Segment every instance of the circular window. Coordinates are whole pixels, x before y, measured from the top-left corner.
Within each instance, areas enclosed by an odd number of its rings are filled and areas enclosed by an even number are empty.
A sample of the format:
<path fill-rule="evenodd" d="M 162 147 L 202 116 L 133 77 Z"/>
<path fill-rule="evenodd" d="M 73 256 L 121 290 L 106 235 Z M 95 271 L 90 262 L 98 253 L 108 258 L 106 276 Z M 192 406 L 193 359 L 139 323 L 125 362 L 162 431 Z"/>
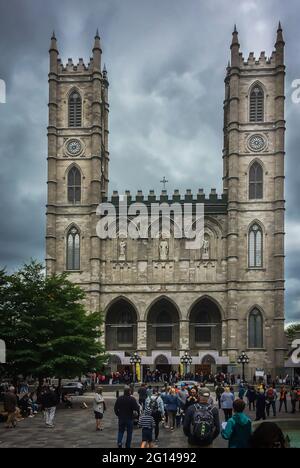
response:
<path fill-rule="evenodd" d="M 82 149 L 82 146 L 80 141 L 76 139 L 71 139 L 67 144 L 67 150 L 70 155 L 75 156 L 79 155 Z"/>
<path fill-rule="evenodd" d="M 264 149 L 266 145 L 266 142 L 264 138 L 260 135 L 254 135 L 249 138 L 248 145 L 251 151 L 257 152 L 260 151 Z"/>

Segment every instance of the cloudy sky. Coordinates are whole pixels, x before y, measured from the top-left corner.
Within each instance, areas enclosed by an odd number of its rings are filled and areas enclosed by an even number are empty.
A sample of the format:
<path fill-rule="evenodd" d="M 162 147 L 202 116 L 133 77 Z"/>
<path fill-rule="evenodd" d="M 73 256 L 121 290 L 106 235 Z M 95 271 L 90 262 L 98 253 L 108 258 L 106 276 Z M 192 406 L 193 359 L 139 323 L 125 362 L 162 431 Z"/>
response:
<path fill-rule="evenodd" d="M 111 188 L 138 190 L 161 189 L 160 180 L 164 175 L 169 179 L 168 189 L 192 189 L 217 187 L 219 194 L 222 189 L 222 106 L 224 93 L 223 78 L 228 59 L 233 25 L 237 23 L 242 49 L 246 57 L 252 49 L 257 55 L 264 49 L 269 56 L 273 49 L 278 21 L 282 21 L 286 43 L 287 85 L 286 117 L 287 121 L 286 191 L 287 205 L 287 320 L 300 320 L 300 212 L 299 208 L 300 186 L 298 181 L 300 170 L 300 106 L 291 102 L 292 81 L 300 77 L 300 55 L 299 0 L 183 0 L 52 0 L 48 2 L 37 0 L 0 0 L 0 79 L 5 80 L 7 87 L 7 104 L 0 104 L 0 264 L 12 270 L 31 257 L 43 260 L 46 193 L 46 153 L 48 51 L 51 32 L 55 28 L 61 59 L 83 57 L 87 63 L 91 53 L 95 31 L 99 27 L 110 84 L 110 145 L 111 161 L 110 172 Z"/>

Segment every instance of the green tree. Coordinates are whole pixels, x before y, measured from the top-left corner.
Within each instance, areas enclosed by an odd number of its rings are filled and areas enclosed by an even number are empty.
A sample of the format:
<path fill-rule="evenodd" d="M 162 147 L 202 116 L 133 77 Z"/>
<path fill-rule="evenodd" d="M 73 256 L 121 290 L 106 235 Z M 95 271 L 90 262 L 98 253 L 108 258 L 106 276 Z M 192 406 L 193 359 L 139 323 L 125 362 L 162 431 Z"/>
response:
<path fill-rule="evenodd" d="M 289 338 L 293 339 L 298 331 L 299 333 L 300 331 L 300 323 L 295 323 L 297 324 L 293 324 L 289 325 L 286 329 L 286 332 Z"/>
<path fill-rule="evenodd" d="M 40 379 L 44 377 L 73 378 L 103 365 L 106 359 L 103 347 L 100 342 L 102 320 L 100 312 L 88 313 L 83 304 L 86 295 L 83 290 L 69 281 L 66 274 L 46 276 L 42 264 L 31 262 L 13 275 L 7 275 L 1 270 L 0 275 L 0 309 L 1 337 L 6 341 L 7 349 L 7 371 L 11 376 L 16 377 L 21 374 L 25 376 L 32 375 Z"/>

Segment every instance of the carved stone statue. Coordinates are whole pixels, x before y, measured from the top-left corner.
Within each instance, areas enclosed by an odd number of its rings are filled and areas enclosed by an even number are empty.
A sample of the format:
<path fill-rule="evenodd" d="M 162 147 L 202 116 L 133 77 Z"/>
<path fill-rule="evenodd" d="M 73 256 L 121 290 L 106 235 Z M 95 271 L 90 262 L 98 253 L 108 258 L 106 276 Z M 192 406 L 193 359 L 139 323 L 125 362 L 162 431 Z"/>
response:
<path fill-rule="evenodd" d="M 208 237 L 205 237 L 203 242 L 202 253 L 202 259 L 209 259 L 210 257 L 210 251 L 209 253 L 210 247 L 210 242 Z"/>
<path fill-rule="evenodd" d="M 164 261 L 168 260 L 169 252 L 169 248 L 168 241 L 166 240 L 162 240 L 160 243 L 159 248 L 160 256 L 160 260 Z"/>
<path fill-rule="evenodd" d="M 126 253 L 127 245 L 125 241 L 123 240 L 122 239 L 119 245 L 120 251 L 119 257 L 119 261 L 125 261 L 126 259 Z"/>

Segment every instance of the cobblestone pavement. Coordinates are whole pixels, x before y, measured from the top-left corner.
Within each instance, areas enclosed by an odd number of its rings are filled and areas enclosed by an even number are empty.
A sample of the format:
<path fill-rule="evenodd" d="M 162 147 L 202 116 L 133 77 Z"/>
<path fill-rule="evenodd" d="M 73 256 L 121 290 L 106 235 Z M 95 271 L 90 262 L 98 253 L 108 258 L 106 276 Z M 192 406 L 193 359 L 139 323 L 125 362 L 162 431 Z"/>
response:
<path fill-rule="evenodd" d="M 34 418 L 24 420 L 19 422 L 16 429 L 6 430 L 4 424 L 0 424 L 0 448 L 31 448 L 35 447 L 44 448 L 48 447 L 55 448 L 116 448 L 117 419 L 113 412 L 113 408 L 116 397 L 112 394 L 104 394 L 107 405 L 107 409 L 104 419 L 104 425 L 105 427 L 103 432 L 96 432 L 92 409 L 92 396 L 88 395 L 79 398 L 74 403 L 74 409 L 58 409 L 55 421 L 55 428 L 46 428 L 41 413 Z M 161 427 L 158 448 L 187 448 L 187 442 L 181 428 L 176 429 L 173 433 Z M 134 430 L 132 447 L 139 447 L 141 438 L 141 432 L 138 428 Z M 300 413 L 293 415 L 282 412 L 279 416 L 279 419 L 295 419 L 299 421 L 299 430 L 300 428 Z M 215 442 L 214 447 L 219 448 L 227 447 L 227 443 L 219 437 Z M 80 401 L 85 401 L 88 405 L 88 409 L 80 409 Z M 254 413 L 250 413 L 251 418 L 254 419 Z M 223 421 L 223 415 L 221 411 L 221 420 Z M 274 420 L 273 417 L 268 420 Z"/>

